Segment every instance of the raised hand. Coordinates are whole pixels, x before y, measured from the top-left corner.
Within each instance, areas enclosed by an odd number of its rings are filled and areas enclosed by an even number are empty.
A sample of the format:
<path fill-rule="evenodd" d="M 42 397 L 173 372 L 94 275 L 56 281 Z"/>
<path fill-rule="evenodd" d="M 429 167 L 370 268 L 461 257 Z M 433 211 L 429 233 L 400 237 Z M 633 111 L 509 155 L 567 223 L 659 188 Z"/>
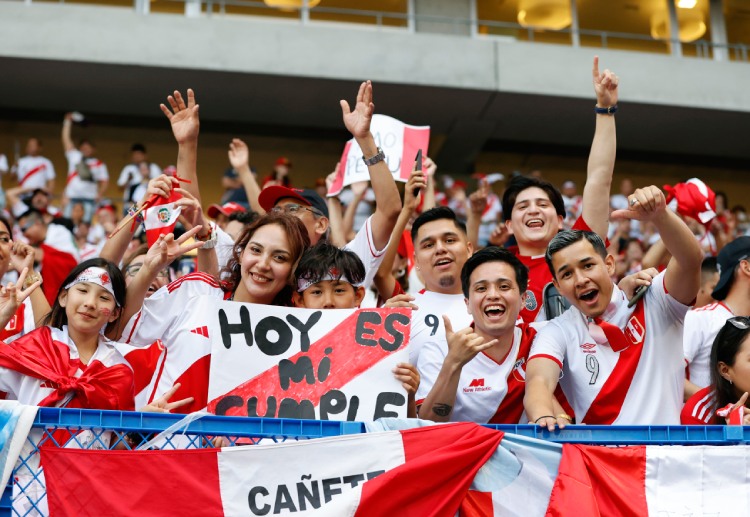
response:
<path fill-rule="evenodd" d="M 597 106 L 602 107 L 609 107 L 617 104 L 618 98 L 618 89 L 619 77 L 606 68 L 602 74 L 599 70 L 599 56 L 594 57 L 592 73 L 594 88 L 597 98 Z"/>
<path fill-rule="evenodd" d="M 423 161 L 423 168 L 424 172 L 427 177 L 433 177 L 437 169 L 437 166 L 433 160 L 429 157 L 425 157 Z"/>
<path fill-rule="evenodd" d="M 189 244 L 183 244 L 201 230 L 203 226 L 195 226 L 195 227 L 181 235 L 177 240 L 172 233 L 161 235 L 155 243 L 149 248 L 144 261 L 144 268 L 153 273 L 154 275 L 165 267 L 177 258 L 189 252 L 202 246 L 204 243 L 199 241 Z"/>
<path fill-rule="evenodd" d="M 35 251 L 33 247 L 25 243 L 16 240 L 11 247 L 10 262 L 13 268 L 20 273 L 25 268 L 29 271 L 33 270 L 35 255 Z M 23 282 L 19 280 L 18 285 L 23 285 Z"/>
<path fill-rule="evenodd" d="M 504 222 L 500 222 L 495 228 L 492 232 L 489 241 L 490 244 L 501 247 L 509 240 L 510 234 Z"/>
<path fill-rule="evenodd" d="M 399 294 L 387 300 L 383 306 L 385 308 L 410 308 L 413 310 L 418 310 L 418 306 L 416 304 L 412 303 L 415 298 L 408 294 Z"/>
<path fill-rule="evenodd" d="M 443 315 L 443 318 L 448 346 L 448 354 L 445 361 L 451 359 L 461 366 L 465 365 L 479 353 L 490 348 L 498 342 L 497 338 L 485 343 L 484 338 L 475 333 L 471 327 L 467 327 L 458 331 L 454 332 L 450 320 L 447 315 Z"/>
<path fill-rule="evenodd" d="M 37 288 L 41 285 L 41 280 L 35 282 L 25 289 L 19 291 L 19 286 L 23 286 L 25 280 L 29 269 L 25 267 L 21 270 L 17 283 L 10 282 L 4 286 L 0 287 L 0 328 L 4 328 L 16 312 L 25 299 Z"/>
<path fill-rule="evenodd" d="M 665 197 L 662 191 L 656 186 L 650 186 L 645 188 L 637 189 L 628 199 L 629 205 L 628 209 L 613 211 L 610 216 L 611 220 L 620 219 L 627 219 L 643 221 L 648 221 L 653 219 L 667 210 Z"/>
<path fill-rule="evenodd" d="M 187 224 L 188 227 L 201 226 L 207 228 L 200 203 L 191 193 L 184 189 L 180 188 L 176 188 L 175 191 L 181 194 L 182 198 L 175 202 L 175 206 L 182 208 L 181 216 Z"/>
<path fill-rule="evenodd" d="M 356 102 L 353 112 L 346 100 L 340 100 L 344 123 L 346 127 L 355 138 L 365 138 L 370 132 L 370 125 L 374 109 L 372 84 L 369 80 L 361 84 L 357 96 Z"/>
<path fill-rule="evenodd" d="M 332 172 L 327 175 L 326 180 L 326 191 L 328 196 L 329 196 L 335 182 L 340 166 L 340 162 L 337 162 Z"/>
<path fill-rule="evenodd" d="M 408 210 L 411 214 L 415 211 L 419 203 L 420 196 L 426 187 L 426 177 L 423 171 L 418 171 L 414 170 L 406 184 L 404 192 L 404 208 Z M 418 189 L 420 193 L 416 197 L 414 193 Z"/>
<path fill-rule="evenodd" d="M 186 104 L 180 92 L 175 90 L 173 95 L 169 95 L 167 99 L 171 109 L 160 103 L 161 110 L 170 121 L 175 139 L 179 144 L 197 142 L 200 124 L 199 119 L 199 106 L 195 101 L 195 96 L 192 89 L 187 89 L 187 95 L 188 99 Z"/>
<path fill-rule="evenodd" d="M 249 167 L 249 149 L 246 143 L 238 138 L 234 138 L 230 143 L 229 147 L 228 156 L 230 163 L 235 170 L 245 167 Z"/>
<path fill-rule="evenodd" d="M 482 215 L 487 205 L 490 188 L 489 183 L 484 179 L 480 179 L 478 189 L 469 196 L 470 206 L 471 211 L 478 216 Z"/>
<path fill-rule="evenodd" d="M 169 400 L 181 386 L 181 383 L 177 383 L 160 397 L 154 400 L 149 404 L 140 409 L 141 412 L 170 413 L 170 411 L 194 402 L 194 397 L 190 397 L 169 403 Z"/>
<path fill-rule="evenodd" d="M 142 201 L 145 201 L 149 199 L 154 195 L 160 196 L 165 198 L 169 198 L 171 194 L 171 190 L 179 184 L 178 179 L 162 174 L 157 177 L 149 180 L 147 190 Z"/>

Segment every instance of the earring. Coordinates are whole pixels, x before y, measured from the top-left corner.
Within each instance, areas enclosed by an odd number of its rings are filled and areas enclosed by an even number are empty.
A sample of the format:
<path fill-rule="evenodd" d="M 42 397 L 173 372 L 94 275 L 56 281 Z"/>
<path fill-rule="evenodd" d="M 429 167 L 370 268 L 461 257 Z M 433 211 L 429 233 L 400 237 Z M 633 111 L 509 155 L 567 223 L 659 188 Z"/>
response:
<path fill-rule="evenodd" d="M 730 385 L 733 385 L 733 381 L 730 379 L 729 378 Z"/>

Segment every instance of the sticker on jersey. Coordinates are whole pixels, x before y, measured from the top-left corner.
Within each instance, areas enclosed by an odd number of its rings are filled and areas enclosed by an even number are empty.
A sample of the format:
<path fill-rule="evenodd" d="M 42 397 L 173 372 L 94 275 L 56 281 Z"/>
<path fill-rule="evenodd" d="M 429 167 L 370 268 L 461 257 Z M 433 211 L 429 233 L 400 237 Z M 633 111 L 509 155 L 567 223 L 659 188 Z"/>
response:
<path fill-rule="evenodd" d="M 525 358 L 520 358 L 515 364 L 512 371 L 513 376 L 517 381 L 521 382 L 525 382 L 525 371 L 526 363 Z"/>
<path fill-rule="evenodd" d="M 645 337 L 645 329 L 636 316 L 632 316 L 628 322 L 625 330 L 625 334 L 632 343 L 637 344 L 641 344 Z"/>
<path fill-rule="evenodd" d="M 538 304 L 535 294 L 531 290 L 527 290 L 524 304 L 526 309 L 531 311 L 537 310 Z"/>
<path fill-rule="evenodd" d="M 468 387 L 463 388 L 463 393 L 471 393 L 478 392 L 491 391 L 493 387 L 489 386 L 485 386 L 485 378 L 475 378 L 470 382 Z"/>
<path fill-rule="evenodd" d="M 383 417 L 406 418 L 407 392 L 391 372 L 399 363 L 408 361 L 408 348 L 411 326 L 411 310 L 407 308 L 319 310 L 228 302 L 218 302 L 212 297 L 200 297 L 196 313 L 205 314 L 207 321 L 202 322 L 211 332 L 205 335 L 202 326 L 195 331 L 212 342 L 208 395 L 208 411 L 217 415 L 351 421 L 371 421 Z"/>

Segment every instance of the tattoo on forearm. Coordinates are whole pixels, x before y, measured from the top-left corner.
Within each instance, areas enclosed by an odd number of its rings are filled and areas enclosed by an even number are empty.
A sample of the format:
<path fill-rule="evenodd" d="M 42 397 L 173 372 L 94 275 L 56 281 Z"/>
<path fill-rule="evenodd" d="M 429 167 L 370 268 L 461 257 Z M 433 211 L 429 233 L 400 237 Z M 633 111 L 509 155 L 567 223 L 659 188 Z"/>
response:
<path fill-rule="evenodd" d="M 449 416 L 452 410 L 452 406 L 447 404 L 441 403 L 433 405 L 432 411 L 438 416 L 445 417 Z"/>

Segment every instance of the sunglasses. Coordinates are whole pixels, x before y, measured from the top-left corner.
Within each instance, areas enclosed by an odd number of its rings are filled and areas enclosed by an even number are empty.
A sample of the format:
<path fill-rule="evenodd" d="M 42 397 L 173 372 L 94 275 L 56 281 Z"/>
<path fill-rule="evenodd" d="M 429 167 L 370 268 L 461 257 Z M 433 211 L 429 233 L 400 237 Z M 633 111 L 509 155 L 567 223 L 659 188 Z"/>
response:
<path fill-rule="evenodd" d="M 324 215 L 319 211 L 311 207 L 291 203 L 283 206 L 278 206 L 273 208 L 271 212 L 278 213 L 297 214 L 302 210 L 306 210 L 311 212 L 318 217 Z"/>

